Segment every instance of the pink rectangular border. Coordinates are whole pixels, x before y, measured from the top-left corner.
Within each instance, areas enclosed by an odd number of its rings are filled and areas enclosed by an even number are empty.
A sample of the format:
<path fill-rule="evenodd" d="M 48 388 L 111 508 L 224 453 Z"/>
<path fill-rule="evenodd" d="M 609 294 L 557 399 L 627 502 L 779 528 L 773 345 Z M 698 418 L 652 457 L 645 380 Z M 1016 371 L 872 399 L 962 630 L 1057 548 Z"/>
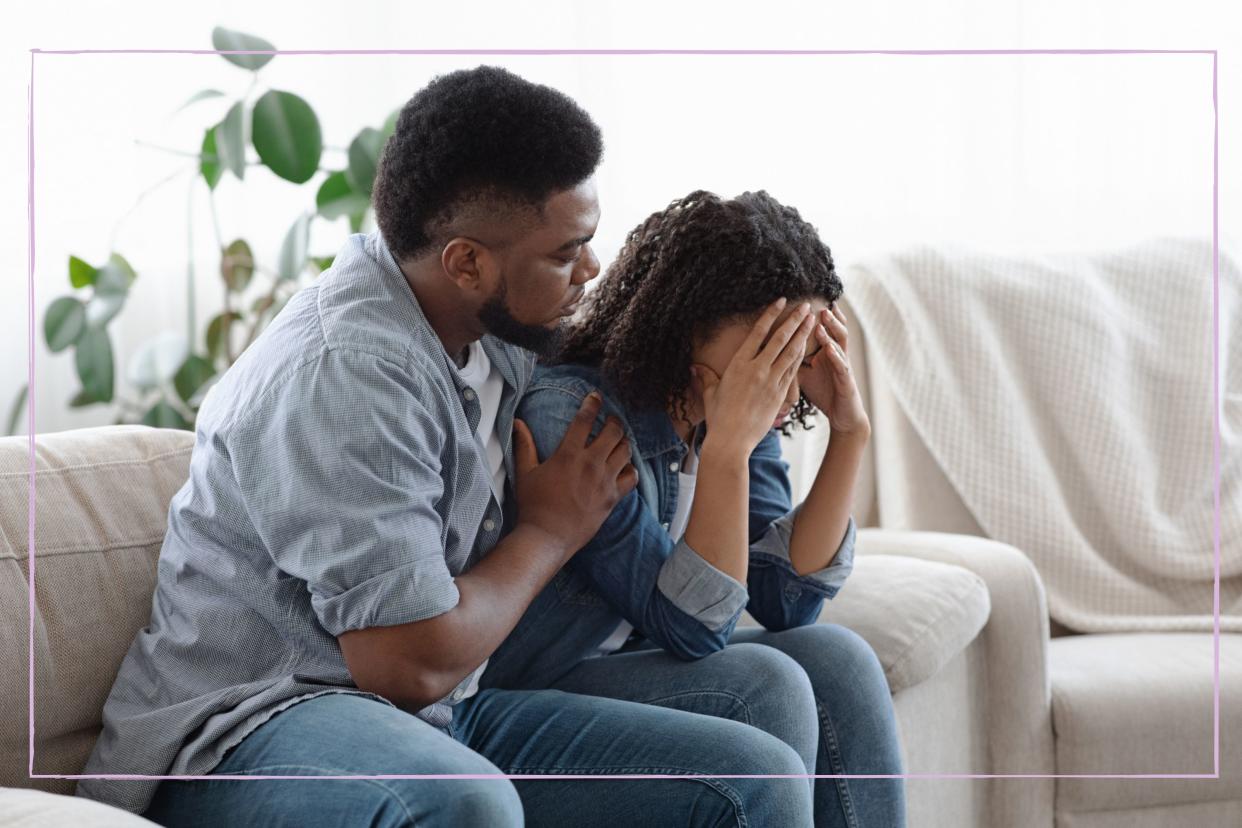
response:
<path fill-rule="evenodd" d="M 29 551 L 30 629 L 30 760 L 27 772 L 32 780 L 220 780 L 221 776 L 148 776 L 119 773 L 35 773 L 35 246 L 35 55 L 513 55 L 536 56 L 571 55 L 817 56 L 842 55 L 1212 55 L 1212 403 L 1214 427 L 1212 459 L 1213 528 L 1212 646 L 1212 773 L 873 773 L 774 775 L 742 773 L 718 773 L 707 778 L 843 778 L 847 780 L 880 780 L 885 777 L 912 780 L 984 780 L 991 778 L 1096 778 L 1100 780 L 1218 780 L 1221 776 L 1221 424 L 1220 401 L 1220 110 L 1217 105 L 1217 50 L 1149 50 L 1145 48 L 1028 48 L 1024 50 L 684 50 L 680 48 L 618 48 L 614 50 L 562 50 L 558 48 L 493 48 L 486 50 L 185 50 L 181 48 L 84 48 L 80 50 L 43 50 L 34 47 L 30 52 L 30 83 L 27 89 L 27 219 L 30 231 L 27 267 L 29 378 L 26 407 L 30 446 Z M 508 778 L 512 780 L 624 780 L 631 778 L 699 778 L 699 775 L 473 775 L 469 772 L 413 775 L 341 776 L 228 776 L 233 780 L 476 780 L 480 778 Z"/>

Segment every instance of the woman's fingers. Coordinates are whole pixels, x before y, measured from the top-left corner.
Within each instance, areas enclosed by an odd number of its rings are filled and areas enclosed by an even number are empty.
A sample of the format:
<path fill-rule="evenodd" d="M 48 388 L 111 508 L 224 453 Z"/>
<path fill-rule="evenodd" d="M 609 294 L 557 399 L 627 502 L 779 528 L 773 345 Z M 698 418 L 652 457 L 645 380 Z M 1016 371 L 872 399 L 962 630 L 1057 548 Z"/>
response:
<path fill-rule="evenodd" d="M 821 313 L 823 324 L 844 351 L 848 349 L 848 329 L 842 318 L 836 315 L 839 312 L 834 305 L 832 310 L 824 309 Z"/>
<path fill-rule="evenodd" d="M 788 349 L 792 346 L 795 351 L 804 346 L 806 336 L 810 331 L 814 318 L 807 303 L 802 303 L 787 317 L 771 336 L 759 354 L 759 359 L 775 367 L 778 361 L 787 358 Z M 783 363 L 778 370 L 783 370 Z"/>
<path fill-rule="evenodd" d="M 773 364 L 773 369 L 780 375 L 783 384 L 799 369 L 805 355 L 807 341 L 816 326 L 816 319 L 815 315 L 808 313 L 804 317 L 783 349 Z"/>
<path fill-rule="evenodd" d="M 766 308 L 753 325 L 739 353 L 748 356 L 759 353 L 766 337 L 785 306 L 787 300 L 782 296 Z"/>

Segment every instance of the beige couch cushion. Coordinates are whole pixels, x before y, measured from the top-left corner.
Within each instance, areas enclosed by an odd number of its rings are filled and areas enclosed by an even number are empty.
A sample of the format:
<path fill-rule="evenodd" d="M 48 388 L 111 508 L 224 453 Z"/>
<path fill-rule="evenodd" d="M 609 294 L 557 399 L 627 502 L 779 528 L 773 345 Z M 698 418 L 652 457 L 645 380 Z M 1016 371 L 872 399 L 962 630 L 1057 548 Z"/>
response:
<path fill-rule="evenodd" d="M 819 621 L 840 624 L 858 633 L 873 647 L 882 665 L 893 694 L 920 683 L 939 671 L 977 636 L 989 617 L 990 607 L 988 591 L 981 577 L 959 566 L 894 555 L 866 555 L 864 538 L 859 543 L 854 569 L 836 597 L 825 603 Z M 746 626 L 756 624 L 747 613 L 741 623 Z"/>
<path fill-rule="evenodd" d="M 1209 633 L 1138 633 L 1071 636 L 1055 639 L 1049 645 L 1058 774 L 1188 774 L 1213 772 L 1213 639 Z M 1061 779 L 1057 789 L 1057 814 L 1115 809 L 1134 809 L 1209 800 L 1242 800 L 1242 704 L 1242 634 L 1221 635 L 1220 666 L 1221 780 L 1155 779 L 1151 780 Z"/>
<path fill-rule="evenodd" d="M 98 736 L 101 709 L 122 659 L 138 629 L 148 621 L 157 560 L 166 527 L 168 503 L 187 478 L 193 438 L 191 433 L 135 426 L 114 426 L 39 435 L 36 450 L 35 578 L 37 613 L 35 620 L 35 773 L 78 774 Z M 27 581 L 29 444 L 26 437 L 0 439 L 0 655 L 18 668 L 0 672 L 0 698 L 7 707 L 0 721 L 0 785 L 37 787 L 61 793 L 72 792 L 73 781 L 27 779 L 29 602 Z"/>
<path fill-rule="evenodd" d="M 156 824 L 134 814 L 97 802 L 82 798 L 55 795 L 35 790 L 0 788 L 0 828 L 64 828 L 69 825 L 78 828 L 153 828 Z"/>

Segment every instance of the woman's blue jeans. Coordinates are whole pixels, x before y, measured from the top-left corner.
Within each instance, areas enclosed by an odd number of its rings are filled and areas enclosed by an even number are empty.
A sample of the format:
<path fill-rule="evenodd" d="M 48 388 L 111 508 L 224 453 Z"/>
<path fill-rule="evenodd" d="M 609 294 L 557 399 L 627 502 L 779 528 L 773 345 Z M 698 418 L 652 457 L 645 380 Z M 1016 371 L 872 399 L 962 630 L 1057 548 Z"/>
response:
<path fill-rule="evenodd" d="M 836 624 L 822 623 L 776 632 L 750 627 L 737 628 L 724 650 L 697 661 L 683 662 L 654 649 L 650 642 L 609 656 L 585 660 L 552 686 L 573 692 L 646 701 L 651 704 L 678 707 L 691 702 L 701 711 L 747 722 L 768 730 L 796 749 L 803 758 L 809 774 L 832 775 L 904 774 L 897 728 L 889 687 L 878 659 L 869 644 L 850 629 Z M 907 821 L 904 779 L 837 779 L 814 780 L 814 813 L 816 826 L 848 826 L 852 828 L 900 828 Z M 758 645 L 772 652 L 752 686 L 741 685 L 742 696 L 731 703 L 723 699 L 725 688 L 738 688 L 726 659 L 718 658 L 734 650 Z M 764 686 L 767 676 L 793 671 L 805 674 L 814 712 L 813 726 L 794 724 L 805 700 Z M 697 690 L 688 698 L 679 688 L 720 687 L 716 696 Z M 646 674 L 661 695 L 643 692 L 643 680 L 632 674 Z M 784 716 L 776 711 L 783 706 L 788 708 Z M 806 728 L 795 733 L 786 727 Z"/>

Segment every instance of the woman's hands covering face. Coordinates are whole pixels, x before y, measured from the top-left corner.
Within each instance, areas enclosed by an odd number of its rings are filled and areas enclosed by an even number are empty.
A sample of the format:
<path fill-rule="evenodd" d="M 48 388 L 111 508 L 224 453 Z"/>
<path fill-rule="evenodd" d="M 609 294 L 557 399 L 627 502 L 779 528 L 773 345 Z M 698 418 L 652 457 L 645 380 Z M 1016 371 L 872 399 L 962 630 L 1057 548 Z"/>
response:
<path fill-rule="evenodd" d="M 820 346 L 817 351 L 812 346 L 807 349 L 814 352 L 812 358 L 797 372 L 802 393 L 809 402 L 826 415 L 833 432 L 846 433 L 870 429 L 870 423 L 859 394 L 848 358 L 848 329 L 843 311 L 834 303 L 831 309 L 825 309 L 818 314 L 813 336 Z"/>
<path fill-rule="evenodd" d="M 744 450 L 748 456 L 771 428 L 798 373 L 816 318 L 805 302 L 772 330 L 785 305 L 785 299 L 780 299 L 765 309 L 721 375 L 702 363 L 692 366 L 694 390 L 702 400 L 710 440 Z"/>

